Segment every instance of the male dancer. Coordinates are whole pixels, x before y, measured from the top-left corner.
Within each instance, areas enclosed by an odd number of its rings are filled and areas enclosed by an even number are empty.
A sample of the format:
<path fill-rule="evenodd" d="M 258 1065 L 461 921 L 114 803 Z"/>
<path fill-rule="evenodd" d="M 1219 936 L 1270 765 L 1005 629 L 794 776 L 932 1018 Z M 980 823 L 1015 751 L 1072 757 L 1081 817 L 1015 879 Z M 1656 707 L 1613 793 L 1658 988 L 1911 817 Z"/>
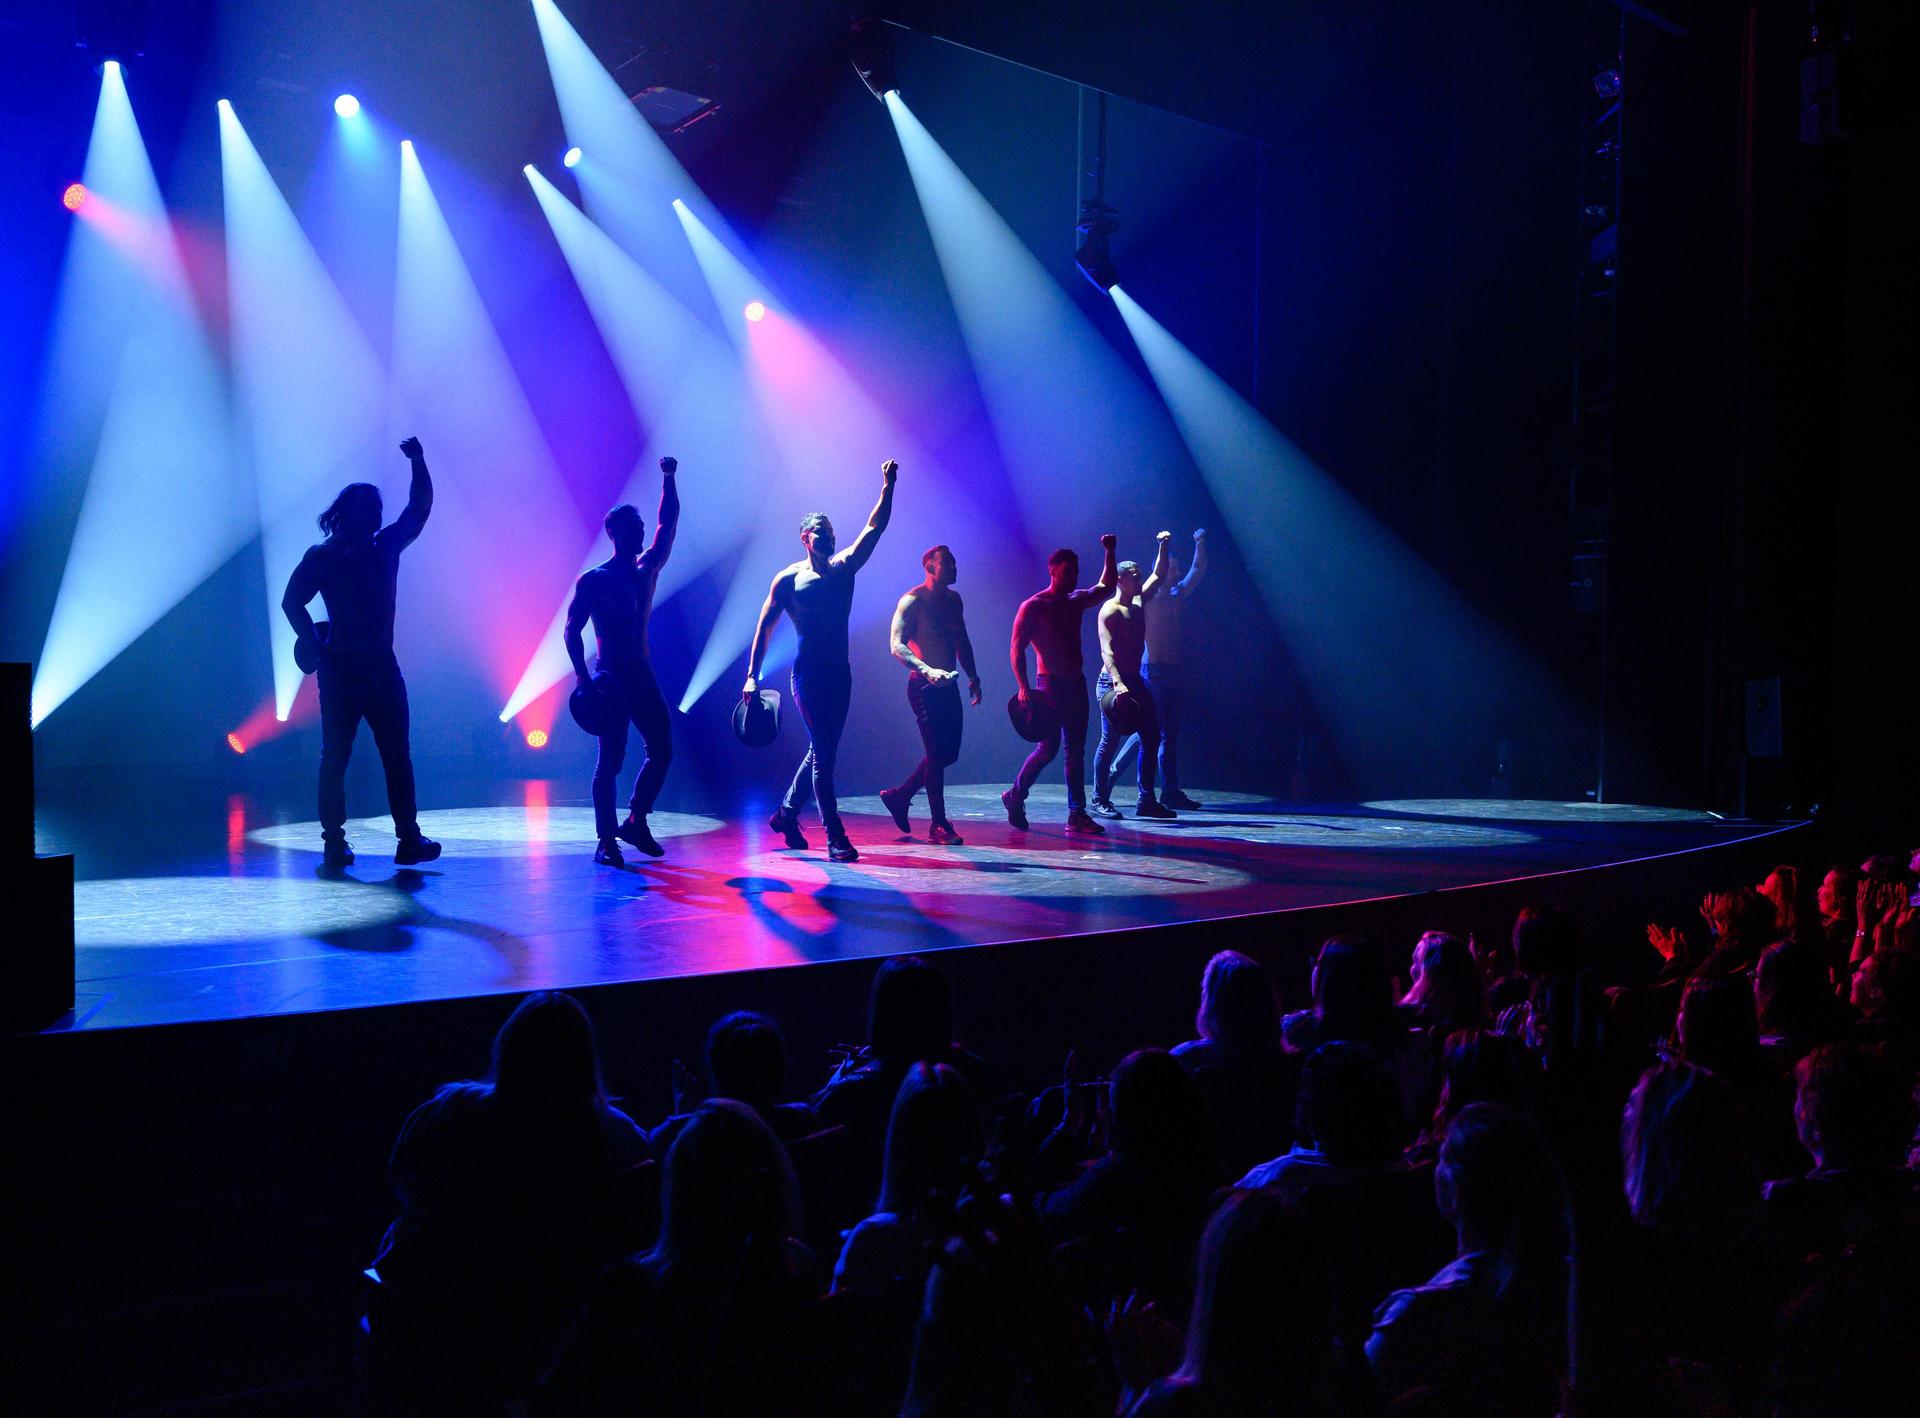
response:
<path fill-rule="evenodd" d="M 1095 795 L 1091 810 L 1102 817 L 1118 818 L 1122 815 L 1110 800 L 1114 760 L 1126 735 L 1119 732 L 1104 702 L 1109 691 L 1132 702 L 1136 708 L 1140 744 L 1138 818 L 1171 819 L 1178 815 L 1158 802 L 1154 796 L 1156 759 L 1160 736 L 1154 696 L 1141 673 L 1148 615 L 1146 608 L 1154 599 L 1168 570 L 1170 532 L 1158 533 L 1155 564 L 1143 585 L 1137 562 L 1119 562 L 1115 595 L 1101 608 L 1096 620 L 1103 664 L 1096 688 L 1103 701 L 1101 734 L 1095 757 Z"/>
<path fill-rule="evenodd" d="M 800 640 L 791 679 L 792 697 L 808 730 L 811 744 L 770 823 L 791 849 L 808 846 L 798 827 L 798 813 L 810 796 L 817 797 L 828 840 L 828 858 L 839 863 L 859 860 L 838 813 L 833 774 L 850 701 L 851 676 L 848 661 L 848 624 L 856 574 L 870 558 L 890 519 L 898 465 L 891 459 L 882 464 L 883 489 L 865 527 L 848 549 L 836 556 L 833 525 L 823 513 L 811 513 L 801 522 L 801 540 L 807 556 L 776 575 L 762 608 L 751 647 L 743 699 L 759 693 L 758 676 L 772 631 L 783 610 L 792 618 Z"/>
<path fill-rule="evenodd" d="M 1050 587 L 1024 600 L 1015 616 L 1009 657 L 1023 705 L 1037 692 L 1050 701 L 1061 723 L 1058 738 L 1037 744 L 1023 763 L 1013 787 L 1000 796 L 1010 824 L 1018 830 L 1029 828 L 1023 802 L 1043 768 L 1065 747 L 1068 805 L 1067 831 L 1098 835 L 1106 830 L 1087 814 L 1084 798 L 1084 756 L 1089 713 L 1081 638 L 1081 618 L 1086 610 L 1106 600 L 1116 583 L 1115 535 L 1101 535 L 1104 558 L 1101 580 L 1092 588 L 1076 589 L 1079 572 L 1078 553 L 1063 547 L 1048 557 Z M 1029 686 L 1025 652 L 1030 643 L 1034 648 L 1038 664 L 1037 686 Z"/>
<path fill-rule="evenodd" d="M 344 836 L 346 768 L 361 719 L 368 721 L 385 770 L 389 807 L 398 840 L 394 863 L 407 867 L 439 858 L 441 845 L 422 836 L 418 822 L 414 773 L 409 752 L 409 703 L 393 647 L 399 555 L 420 533 L 431 510 L 434 492 L 419 439 L 410 437 L 399 445 L 411 464 L 409 501 L 394 522 L 382 529 L 383 501 L 377 486 L 365 483 L 347 485 L 317 520 L 326 540 L 309 548 L 289 579 L 281 605 L 297 636 L 317 650 L 322 729 L 319 806 L 326 866 L 350 865 L 355 857 Z M 323 598 L 331 624 L 323 641 L 306 607 L 316 594 Z"/>
<path fill-rule="evenodd" d="M 981 685 L 965 624 L 962 598 L 950 588 L 957 582 L 957 564 L 949 547 L 940 544 L 923 553 L 924 582 L 905 593 L 896 606 L 890 633 L 890 653 L 910 671 L 907 696 L 916 718 L 925 751 L 923 758 L 900 787 L 882 790 L 879 797 L 903 834 L 909 832 L 908 809 L 915 793 L 925 786 L 931 818 L 928 840 L 937 845 L 962 845 L 963 839 L 954 831 L 944 808 L 944 770 L 958 758 L 963 726 L 956 661 L 968 675 L 970 704 L 981 704 Z"/>
<path fill-rule="evenodd" d="M 1169 556 L 1167 578 L 1179 577 L 1164 585 L 1147 618 L 1143 675 L 1154 699 L 1161 733 L 1159 763 L 1160 801 L 1169 807 L 1184 810 L 1201 808 L 1201 804 L 1181 790 L 1178 767 L 1178 745 L 1181 729 L 1182 669 L 1180 622 L 1207 569 L 1206 532 L 1202 528 L 1193 532 L 1192 564 L 1182 577 L 1177 560 Z"/>
<path fill-rule="evenodd" d="M 566 619 L 563 639 L 579 685 L 600 694 L 613 720 L 599 736 L 592 790 L 598 844 L 593 858 L 598 864 L 619 867 L 626 865 L 618 843 L 624 840 L 651 857 L 665 855 L 646 823 L 672 758 L 670 715 L 651 666 L 647 632 L 658 575 L 671 553 L 680 512 L 675 458 L 660 458 L 663 482 L 654 540 L 646 547 L 643 519 L 635 507 L 625 503 L 609 511 L 603 524 L 614 545 L 614 556 L 580 576 Z M 629 721 L 640 730 L 646 755 L 634 784 L 625 821 L 616 828 L 612 800 L 627 748 Z M 581 630 L 591 618 L 597 641 L 597 669 L 589 675 Z"/>

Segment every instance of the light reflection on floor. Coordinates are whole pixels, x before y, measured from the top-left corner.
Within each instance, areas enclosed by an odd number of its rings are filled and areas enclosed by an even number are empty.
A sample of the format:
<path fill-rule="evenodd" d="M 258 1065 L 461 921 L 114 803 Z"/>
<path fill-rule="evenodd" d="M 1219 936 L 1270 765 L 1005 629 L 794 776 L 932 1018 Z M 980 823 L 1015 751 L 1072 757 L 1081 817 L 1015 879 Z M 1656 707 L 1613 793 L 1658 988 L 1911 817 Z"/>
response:
<path fill-rule="evenodd" d="M 442 843 L 445 858 L 534 855 L 550 849 L 592 851 L 597 839 L 591 807 L 549 807 L 543 802 L 525 807 L 495 807 L 425 811 L 418 816 L 423 834 Z M 323 845 L 318 821 L 262 827 L 248 834 L 248 840 L 261 845 L 319 853 Z M 376 856 L 391 855 L 395 841 L 390 818 L 350 819 L 344 829 L 356 852 Z M 725 825 L 720 819 L 702 815 L 663 812 L 650 815 L 648 824 L 657 839 L 664 840 L 714 831 Z"/>
<path fill-rule="evenodd" d="M 1516 822 L 1604 824 L 1617 823 L 1709 823 L 1720 820 L 1710 813 L 1697 810 L 1631 804 L 1582 801 L 1561 802 L 1514 799 L 1411 799 L 1370 801 L 1359 805 L 1369 811 L 1400 813 L 1420 817 L 1439 817 Z M 1434 824 L 1422 823 L 1422 830 Z"/>
<path fill-rule="evenodd" d="M 113 946 L 169 947 L 280 936 L 314 936 L 384 924 L 411 912 L 409 898 L 397 891 L 370 890 L 359 882 L 273 877 L 219 876 L 167 876 L 80 881 L 75 890 L 75 941 L 79 948 Z"/>

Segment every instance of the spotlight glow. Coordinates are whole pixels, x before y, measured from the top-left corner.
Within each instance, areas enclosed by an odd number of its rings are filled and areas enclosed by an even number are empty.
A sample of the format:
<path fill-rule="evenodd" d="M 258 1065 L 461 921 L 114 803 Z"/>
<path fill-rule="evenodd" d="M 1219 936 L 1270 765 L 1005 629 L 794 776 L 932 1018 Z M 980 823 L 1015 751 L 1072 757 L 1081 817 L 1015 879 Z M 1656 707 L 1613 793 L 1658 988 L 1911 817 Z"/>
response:
<path fill-rule="evenodd" d="M 579 146 L 571 146 L 564 152 L 562 159 L 562 165 L 569 170 L 578 166 L 582 156 L 582 152 Z"/>
<path fill-rule="evenodd" d="M 244 755 L 247 747 L 237 733 L 229 732 L 226 736 L 226 743 L 235 755 Z"/>
<path fill-rule="evenodd" d="M 748 321 L 757 323 L 763 320 L 767 313 L 766 307 L 762 302 L 755 300 L 747 303 L 744 308 L 744 316 Z"/>
<path fill-rule="evenodd" d="M 545 748 L 550 740 L 546 730 L 535 728 L 526 732 L 525 741 L 530 748 L 537 750 Z"/>
<path fill-rule="evenodd" d="M 361 112 L 361 102 L 353 94 L 342 94 L 335 99 L 333 106 L 335 113 L 342 118 L 353 118 Z"/>
<path fill-rule="evenodd" d="M 72 182 L 64 190 L 62 196 L 62 204 L 68 211 L 77 212 L 85 205 L 89 195 L 87 188 L 81 182 Z"/>

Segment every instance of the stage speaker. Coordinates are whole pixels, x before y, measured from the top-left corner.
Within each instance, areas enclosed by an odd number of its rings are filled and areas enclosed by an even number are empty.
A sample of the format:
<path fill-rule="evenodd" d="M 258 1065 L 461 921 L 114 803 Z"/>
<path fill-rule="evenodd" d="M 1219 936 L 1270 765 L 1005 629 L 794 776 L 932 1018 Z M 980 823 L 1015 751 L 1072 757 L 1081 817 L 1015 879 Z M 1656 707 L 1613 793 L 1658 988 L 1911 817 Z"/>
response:
<path fill-rule="evenodd" d="M 1781 681 L 1779 677 L 1747 680 L 1745 687 L 1745 751 L 1748 758 L 1778 759 L 1784 757 L 1783 723 L 1781 713 Z"/>

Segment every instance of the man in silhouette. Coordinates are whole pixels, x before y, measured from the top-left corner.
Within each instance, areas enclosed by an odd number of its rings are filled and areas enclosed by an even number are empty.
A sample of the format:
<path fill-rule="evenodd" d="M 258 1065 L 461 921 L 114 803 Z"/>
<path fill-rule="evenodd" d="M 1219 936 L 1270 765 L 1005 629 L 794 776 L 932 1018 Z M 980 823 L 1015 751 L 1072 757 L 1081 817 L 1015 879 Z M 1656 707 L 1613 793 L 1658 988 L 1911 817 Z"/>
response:
<path fill-rule="evenodd" d="M 965 624 L 962 599 L 952 588 L 957 580 L 957 563 L 949 547 L 938 545 L 923 553 L 924 582 L 905 593 L 898 602 L 890 631 L 890 653 L 909 670 L 908 700 L 917 719 L 925 756 L 903 783 L 878 795 L 902 833 L 910 832 L 908 809 L 915 794 L 924 786 L 931 818 L 928 840 L 938 845 L 961 845 L 963 839 L 954 831 L 946 814 L 943 773 L 958 757 L 963 725 L 956 661 L 966 671 L 971 705 L 981 704 L 981 685 Z"/>
<path fill-rule="evenodd" d="M 326 865 L 345 866 L 355 859 L 344 835 L 346 768 L 361 719 L 369 724 L 385 770 L 389 807 L 398 841 L 394 862 L 405 867 L 437 859 L 442 847 L 421 835 L 409 745 L 409 707 L 405 684 L 393 648 L 399 554 L 419 535 L 431 510 L 434 492 L 419 439 L 410 437 L 399 445 L 412 466 L 408 503 L 394 522 L 382 528 L 383 503 L 378 487 L 363 482 L 346 486 L 317 521 L 326 539 L 308 549 L 290 578 L 281 605 L 297 636 L 317 652 L 322 729 L 319 806 Z M 325 601 L 330 632 L 321 640 L 307 607 L 316 594 Z"/>
<path fill-rule="evenodd" d="M 812 513 L 802 520 L 800 536 L 807 555 L 775 576 L 761 611 L 751 647 L 743 697 L 750 698 L 759 692 L 758 678 L 770 635 L 782 612 L 790 615 L 800 638 L 791 680 L 793 700 L 809 732 L 810 746 L 769 825 L 794 849 L 808 846 L 798 827 L 798 814 L 811 796 L 817 797 L 828 840 L 828 858 L 840 863 L 859 860 L 838 813 L 833 774 L 850 701 L 851 676 L 848 661 L 848 624 L 855 577 L 871 556 L 889 521 L 899 465 L 889 459 L 882 466 L 883 487 L 867 524 L 850 547 L 836 556 L 834 528 L 824 513 Z"/>
<path fill-rule="evenodd" d="M 579 685 L 601 697 L 608 724 L 598 738 L 598 751 L 591 788 L 597 834 L 596 863 L 618 867 L 626 865 L 618 843 L 625 841 L 650 857 L 665 855 L 646 822 L 672 759 L 670 714 L 652 669 L 647 634 L 655 588 L 674 541 L 680 509 L 674 457 L 659 460 L 663 481 L 654 541 L 647 546 L 643 519 L 635 507 L 625 503 L 609 511 L 603 524 L 614 545 L 612 557 L 580 576 L 565 622 L 564 642 Z M 625 759 L 630 723 L 640 730 L 646 755 L 634 782 L 625 822 L 615 825 L 613 801 L 617 780 Z M 589 674 L 581 631 L 591 619 L 597 642 L 597 667 Z"/>
<path fill-rule="evenodd" d="M 1009 658 L 1023 706 L 1037 694 L 1051 702 L 1060 722 L 1058 737 L 1035 745 L 1019 771 L 1015 784 L 1001 798 L 1011 825 L 1023 831 L 1029 826 L 1024 809 L 1025 798 L 1042 770 L 1065 747 L 1068 806 L 1067 831 L 1096 835 L 1105 830 L 1087 814 L 1084 796 L 1084 762 L 1089 713 L 1081 637 L 1083 613 L 1108 599 L 1116 582 L 1115 537 L 1111 532 L 1099 538 L 1105 557 L 1100 581 L 1094 587 L 1078 589 L 1079 559 L 1072 549 L 1057 549 L 1048 559 L 1050 586 L 1023 601 L 1015 616 Z M 1025 651 L 1032 644 L 1038 664 L 1037 683 L 1029 685 Z"/>
<path fill-rule="evenodd" d="M 1102 702 L 1102 729 L 1094 763 L 1095 793 L 1091 811 L 1101 817 L 1118 818 L 1122 815 L 1110 800 L 1114 761 L 1126 736 L 1116 725 L 1115 716 L 1135 718 L 1140 744 L 1138 818 L 1171 819 L 1178 815 L 1158 802 L 1154 793 L 1160 731 L 1154 696 L 1140 670 L 1147 636 L 1148 605 L 1153 602 L 1168 571 L 1170 532 L 1158 533 L 1156 561 L 1144 584 L 1137 563 L 1128 560 L 1118 564 L 1115 593 L 1099 611 L 1096 622 L 1103 663 L 1096 687 Z M 1115 699 L 1112 712 L 1106 707 L 1109 691 Z M 1130 702 L 1132 715 L 1122 710 Z"/>
<path fill-rule="evenodd" d="M 1180 788 L 1178 760 L 1183 687 L 1181 622 L 1207 570 L 1206 531 L 1200 528 L 1193 533 L 1192 562 L 1183 576 L 1177 560 L 1170 555 L 1162 587 L 1147 617 L 1143 676 L 1154 700 L 1160 728 L 1159 771 L 1160 801 L 1172 809 L 1196 809 L 1202 806 Z"/>

